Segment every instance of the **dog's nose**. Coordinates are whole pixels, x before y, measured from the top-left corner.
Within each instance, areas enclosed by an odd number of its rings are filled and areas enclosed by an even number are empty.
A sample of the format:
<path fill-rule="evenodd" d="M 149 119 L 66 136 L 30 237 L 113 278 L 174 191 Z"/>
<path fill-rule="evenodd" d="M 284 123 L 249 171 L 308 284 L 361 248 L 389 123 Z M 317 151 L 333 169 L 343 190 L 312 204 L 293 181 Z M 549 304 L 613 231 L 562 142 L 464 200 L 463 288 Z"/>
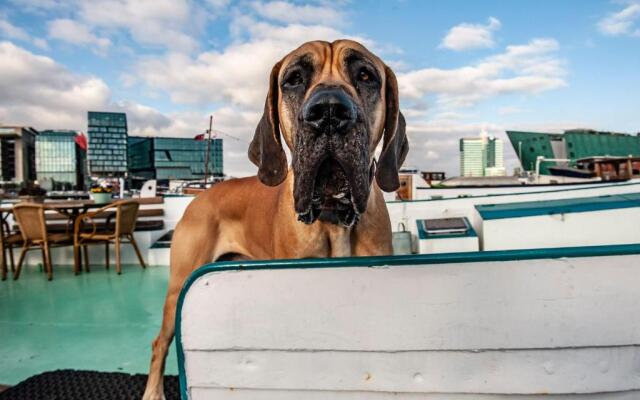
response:
<path fill-rule="evenodd" d="M 327 88 L 316 91 L 308 100 L 303 108 L 303 121 L 319 132 L 325 132 L 330 128 L 328 133 L 338 131 L 344 131 L 354 123 L 356 119 L 356 113 L 355 104 L 343 90 L 338 88 Z"/>

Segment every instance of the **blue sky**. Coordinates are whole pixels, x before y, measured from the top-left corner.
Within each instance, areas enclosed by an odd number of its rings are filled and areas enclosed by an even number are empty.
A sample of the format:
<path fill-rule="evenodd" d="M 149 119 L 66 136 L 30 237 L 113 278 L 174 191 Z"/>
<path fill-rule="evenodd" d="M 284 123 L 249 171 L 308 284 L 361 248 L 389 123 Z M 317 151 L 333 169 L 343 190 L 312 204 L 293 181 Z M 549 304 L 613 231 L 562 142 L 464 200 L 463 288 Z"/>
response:
<path fill-rule="evenodd" d="M 401 104 L 407 118 L 411 149 L 408 165 L 458 174 L 457 140 L 463 136 L 476 136 L 482 131 L 504 138 L 504 129 L 555 131 L 576 127 L 638 133 L 639 129 L 640 91 L 640 1 L 573 1 L 551 2 L 529 1 L 321 1 L 313 2 L 204 0 L 199 2 L 172 0 L 4 0 L 0 6 L 0 90 L 5 94 L 0 101 L 0 124 L 86 130 L 86 110 L 97 109 L 127 111 L 131 134 L 175 136 L 193 136 L 205 129 L 210 112 L 214 114 L 214 126 L 225 140 L 225 164 L 228 174 L 238 176 L 256 173 L 246 156 L 246 148 L 261 113 L 269 68 L 281 57 L 306 40 L 350 37 L 361 41 L 395 69 L 400 85 Z M 509 169 L 517 165 L 513 152 L 507 142 L 505 152 Z"/>

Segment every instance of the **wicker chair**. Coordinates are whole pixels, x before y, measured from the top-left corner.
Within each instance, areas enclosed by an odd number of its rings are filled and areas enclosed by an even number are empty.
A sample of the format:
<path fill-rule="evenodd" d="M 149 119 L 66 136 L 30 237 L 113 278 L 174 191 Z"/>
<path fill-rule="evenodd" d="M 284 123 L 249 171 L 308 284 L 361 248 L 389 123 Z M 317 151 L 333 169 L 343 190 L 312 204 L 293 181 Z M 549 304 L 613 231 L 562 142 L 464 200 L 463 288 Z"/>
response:
<path fill-rule="evenodd" d="M 27 251 L 37 248 L 41 249 L 43 258 L 43 262 L 48 279 L 52 281 L 53 275 L 50 250 L 53 247 L 60 247 L 73 245 L 73 239 L 69 232 L 69 224 L 65 233 L 53 233 L 47 232 L 45 213 L 46 210 L 51 210 L 62 215 L 57 210 L 48 208 L 44 204 L 27 203 L 14 205 L 13 211 L 15 219 L 18 224 L 22 238 L 23 244 L 18 263 L 14 273 L 14 281 L 19 278 L 23 262 Z"/>
<path fill-rule="evenodd" d="M 23 242 L 21 234 L 11 232 L 9 225 L 4 219 L 0 226 L 0 259 L 1 279 L 6 280 L 8 271 L 7 264 L 7 254 L 10 261 L 11 268 L 11 272 L 15 273 L 15 264 L 13 254 L 13 248 L 21 246 Z"/>
<path fill-rule="evenodd" d="M 105 256 L 106 268 L 109 269 L 109 244 L 113 242 L 115 246 L 116 268 L 117 273 L 121 275 L 121 243 L 128 242 L 132 244 L 142 268 L 147 268 L 145 263 L 135 240 L 133 233 L 135 229 L 139 206 L 139 202 L 128 200 L 124 200 L 115 202 L 96 210 L 79 215 L 76 221 L 74 229 L 74 259 L 78 261 L 75 265 L 80 265 L 80 250 L 83 249 L 85 270 L 89 273 L 89 259 L 87 245 L 105 243 Z M 107 214 L 106 223 L 102 225 L 95 222 L 96 217 L 103 217 Z M 113 217 L 116 223 L 110 223 Z"/>

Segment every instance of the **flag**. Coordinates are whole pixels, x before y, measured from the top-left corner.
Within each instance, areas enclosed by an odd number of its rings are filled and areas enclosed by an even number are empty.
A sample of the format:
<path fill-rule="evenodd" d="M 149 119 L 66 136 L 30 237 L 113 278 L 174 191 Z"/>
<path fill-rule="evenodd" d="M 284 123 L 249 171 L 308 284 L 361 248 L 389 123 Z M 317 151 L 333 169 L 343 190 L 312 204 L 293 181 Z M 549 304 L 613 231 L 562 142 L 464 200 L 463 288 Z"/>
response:
<path fill-rule="evenodd" d="M 200 141 L 204 140 L 205 136 L 205 134 L 203 133 L 200 134 L 195 136 L 193 140 Z"/>
<path fill-rule="evenodd" d="M 88 145 L 87 141 L 87 137 L 81 132 L 79 134 L 75 136 L 74 140 L 75 142 L 82 150 L 87 151 Z"/>

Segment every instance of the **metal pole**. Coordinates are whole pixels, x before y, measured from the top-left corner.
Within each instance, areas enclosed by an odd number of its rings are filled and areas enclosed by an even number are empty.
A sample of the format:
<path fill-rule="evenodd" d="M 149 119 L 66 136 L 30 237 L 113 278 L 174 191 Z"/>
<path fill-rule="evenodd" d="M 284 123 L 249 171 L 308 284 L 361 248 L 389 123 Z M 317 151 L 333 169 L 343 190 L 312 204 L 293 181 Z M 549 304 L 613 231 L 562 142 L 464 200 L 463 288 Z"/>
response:
<path fill-rule="evenodd" d="M 204 185 L 204 186 L 206 190 L 206 184 L 207 184 L 209 168 L 208 168 L 210 152 L 211 135 L 212 129 L 212 115 L 210 115 L 209 128 L 207 132 L 208 136 L 207 139 L 207 143 L 205 159 Z"/>

